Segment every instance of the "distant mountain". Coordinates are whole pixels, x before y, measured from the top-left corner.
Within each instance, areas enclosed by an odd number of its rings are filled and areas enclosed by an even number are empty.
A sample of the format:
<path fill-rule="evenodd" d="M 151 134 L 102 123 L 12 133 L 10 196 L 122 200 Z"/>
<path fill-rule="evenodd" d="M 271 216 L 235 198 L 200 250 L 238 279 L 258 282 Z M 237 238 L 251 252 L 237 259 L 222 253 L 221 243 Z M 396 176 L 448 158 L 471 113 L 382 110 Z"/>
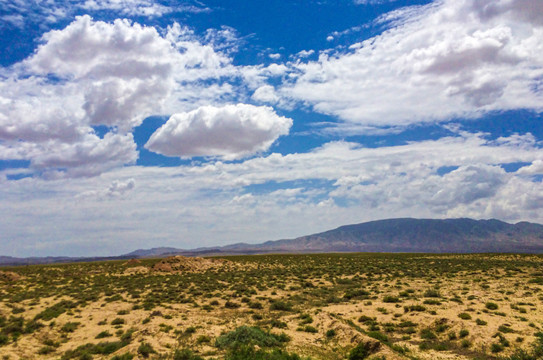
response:
<path fill-rule="evenodd" d="M 64 257 L 20 258 L 0 256 L 0 265 L 17 265 L 107 260 L 170 256 L 175 255 L 195 256 L 237 254 L 334 252 L 410 252 L 433 253 L 473 253 L 496 252 L 521 253 L 543 253 L 543 225 L 526 222 L 511 224 L 497 220 L 475 220 L 466 218 L 454 219 L 422 219 L 401 218 L 367 222 L 359 224 L 342 226 L 336 229 L 293 239 L 270 241 L 259 244 L 240 243 L 219 247 L 199 248 L 191 250 L 186 250 L 169 247 L 161 247 L 149 249 L 140 249 L 124 255 L 111 257 L 79 258 Z"/>
<path fill-rule="evenodd" d="M 22 258 L 6 256 L 0 256 L 0 266 L 16 266 L 25 265 L 48 264 L 60 263 L 83 262 L 115 260 L 130 259 L 133 257 L 127 257 L 125 254 L 120 256 L 102 257 L 66 257 L 62 256 L 56 257 L 30 257 Z"/>
<path fill-rule="evenodd" d="M 138 254 L 145 257 L 156 256 L 179 255 L 193 256 L 200 255 L 277 253 L 343 252 L 403 252 L 448 253 L 502 252 L 525 253 L 543 253 L 543 225 L 526 222 L 511 224 L 497 220 L 475 220 L 466 218 L 454 219 L 423 219 L 401 218 L 375 221 L 345 226 L 324 232 L 292 239 L 269 241 L 259 244 L 239 243 L 220 247 L 185 250 L 170 248 L 158 248 L 147 250 L 138 250 Z M 166 249 L 162 253 L 159 249 Z"/>
<path fill-rule="evenodd" d="M 333 230 L 288 240 L 270 241 L 257 245 L 241 244 L 226 246 L 220 249 L 225 252 L 370 252 L 415 252 L 448 253 L 499 252 L 543 253 L 543 225 L 533 223 L 523 222 L 512 224 L 493 219 L 489 220 L 476 220 L 464 218 L 458 219 L 423 219 L 402 218 L 374 221 L 352 225 L 343 226 Z"/>
<path fill-rule="evenodd" d="M 144 249 L 139 249 L 135 251 L 129 253 L 123 256 L 133 257 L 135 258 L 142 257 L 149 257 L 158 256 L 171 253 L 177 253 L 182 251 L 184 250 L 180 249 L 169 247 L 156 247 L 158 248 Z"/>

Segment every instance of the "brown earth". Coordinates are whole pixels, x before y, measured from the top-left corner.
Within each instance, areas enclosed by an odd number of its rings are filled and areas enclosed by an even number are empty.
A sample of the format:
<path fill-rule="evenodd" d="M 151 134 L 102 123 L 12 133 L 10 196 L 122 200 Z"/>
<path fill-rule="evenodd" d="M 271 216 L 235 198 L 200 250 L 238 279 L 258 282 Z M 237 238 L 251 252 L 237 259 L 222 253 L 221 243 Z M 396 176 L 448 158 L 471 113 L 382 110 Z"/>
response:
<path fill-rule="evenodd" d="M 14 272 L 8 271 L 0 271 L 0 281 L 10 282 L 14 282 L 18 281 L 22 279 L 22 276 Z"/>
<path fill-rule="evenodd" d="M 194 272 L 201 272 L 212 269 L 219 269 L 232 263 L 230 261 L 223 259 L 205 258 L 195 257 L 173 256 L 164 259 L 155 264 L 151 269 L 152 271 L 162 273 L 171 273 Z"/>

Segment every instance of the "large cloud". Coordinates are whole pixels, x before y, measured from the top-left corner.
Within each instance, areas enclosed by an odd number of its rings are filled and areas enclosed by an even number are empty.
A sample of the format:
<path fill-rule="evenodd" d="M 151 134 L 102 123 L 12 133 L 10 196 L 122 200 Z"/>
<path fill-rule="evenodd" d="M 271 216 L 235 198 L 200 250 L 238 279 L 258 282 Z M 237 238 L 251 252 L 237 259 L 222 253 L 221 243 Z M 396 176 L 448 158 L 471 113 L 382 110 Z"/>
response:
<path fill-rule="evenodd" d="M 43 36 L 42 43 L 31 57 L 9 68 L 3 68 L 0 83 L 0 159 L 30 159 L 31 166 L 41 173 L 61 169 L 66 174 L 95 175 L 112 167 L 133 163 L 137 156 L 131 132 L 145 117 L 156 114 L 194 109 L 199 103 L 193 99 L 209 103 L 222 102 L 224 94 L 233 91 L 223 79 L 236 75 L 236 69 L 230 65 L 229 57 L 198 41 L 189 30 L 174 23 L 162 36 L 154 27 L 147 27 L 125 20 L 116 20 L 112 23 L 93 21 L 88 15 L 77 18 L 64 29 L 51 31 Z M 110 135 L 100 138 L 95 132 L 95 126 L 107 127 Z"/>
<path fill-rule="evenodd" d="M 44 43 L 29 60 L 24 62 L 25 69 L 35 75 L 44 76 L 53 74 L 63 80 L 78 84 L 76 91 L 81 91 L 84 98 L 82 106 L 89 123 L 93 125 L 117 126 L 126 131 L 139 124 L 144 117 L 161 109 L 160 105 L 173 89 L 172 68 L 178 54 L 171 42 L 161 37 L 154 28 L 131 23 L 127 20 L 117 20 L 112 24 L 99 21 L 95 22 L 87 15 L 78 18 L 63 30 L 51 31 L 43 36 Z"/>
<path fill-rule="evenodd" d="M 182 157 L 205 156 L 220 157 L 226 159 L 235 159 L 267 150 L 278 137 L 287 134 L 292 124 L 292 120 L 278 115 L 274 112 L 272 108 L 263 106 L 259 107 L 246 104 L 237 104 L 220 107 L 204 106 L 190 112 L 174 114 L 166 123 L 153 134 L 145 146 L 149 150 L 165 155 Z"/>
<path fill-rule="evenodd" d="M 304 101 L 320 112 L 335 115 L 346 121 L 377 126 L 404 125 L 416 122 L 445 120 L 460 116 L 475 117 L 487 111 L 526 108 L 542 111 L 541 75 L 543 76 L 543 19 L 540 0 L 477 1 L 473 0 L 443 0 L 421 7 L 394 12 L 383 17 L 392 27 L 381 35 L 351 46 L 349 52 L 336 54 L 322 53 L 317 61 L 293 64 L 295 80 L 282 88 L 283 96 Z"/>

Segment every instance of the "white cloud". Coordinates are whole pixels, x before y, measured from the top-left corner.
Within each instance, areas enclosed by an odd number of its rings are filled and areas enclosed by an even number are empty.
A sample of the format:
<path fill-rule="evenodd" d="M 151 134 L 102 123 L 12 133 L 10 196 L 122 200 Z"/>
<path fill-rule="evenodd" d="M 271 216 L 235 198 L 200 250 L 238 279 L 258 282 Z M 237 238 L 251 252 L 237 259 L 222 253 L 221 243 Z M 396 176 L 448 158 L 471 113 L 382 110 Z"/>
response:
<path fill-rule="evenodd" d="M 173 8 L 160 4 L 152 0 L 87 0 L 78 6 L 87 11 L 98 11 L 102 10 L 115 11 L 126 16 L 137 16 L 158 17 L 173 11 Z"/>
<path fill-rule="evenodd" d="M 130 192 L 135 189 L 135 180 L 132 178 L 130 178 L 125 181 L 114 180 L 106 189 L 100 190 L 92 190 L 83 192 L 80 194 L 76 195 L 76 199 L 90 197 L 100 199 L 118 198 L 124 196 Z"/>
<path fill-rule="evenodd" d="M 304 101 L 320 112 L 335 115 L 346 121 L 376 126 L 405 125 L 418 122 L 447 120 L 456 117 L 476 117 L 487 111 L 527 108 L 539 111 L 543 109 L 541 92 L 534 91 L 534 83 L 543 76 L 543 30 L 539 6 L 535 1 L 519 0 L 498 1 L 446 0 L 415 8 L 411 11 L 396 12 L 391 23 L 393 27 L 378 36 L 352 46 L 350 52 L 333 54 L 321 53 L 318 61 L 293 64 L 295 70 L 301 72 L 290 85 L 285 85 L 281 90 L 283 96 Z"/>
<path fill-rule="evenodd" d="M 22 15 L 18 14 L 15 14 L 11 15 L 4 15 L 0 17 L 3 21 L 4 23 L 8 23 L 16 27 L 23 27 L 24 23 L 24 18 Z"/>
<path fill-rule="evenodd" d="M 161 37 L 154 28 L 131 23 L 127 20 L 117 20 L 112 24 L 101 22 L 95 22 L 87 15 L 78 18 L 64 29 L 50 32 L 43 36 L 44 44 L 40 46 L 34 55 L 22 64 L 24 69 L 36 75 L 44 76 L 53 74 L 72 83 L 78 83 L 78 90 L 83 92 L 84 102 L 82 106 L 89 123 L 93 125 L 117 126 L 125 132 L 142 122 L 144 117 L 161 110 L 161 105 L 166 97 L 172 92 L 174 85 L 172 78 L 173 64 L 178 54 L 169 41 Z"/>
<path fill-rule="evenodd" d="M 543 160 L 539 159 L 535 160 L 532 164 L 523 167 L 518 170 L 519 175 L 520 174 L 527 175 L 534 175 L 543 174 Z"/>
<path fill-rule="evenodd" d="M 4 20 L 0 27 L 9 26 L 21 28 L 33 26 L 37 26 L 46 31 L 51 25 L 56 24 L 63 20 L 72 18 L 77 14 L 82 12 L 88 14 L 99 14 L 107 10 L 109 16 L 112 14 L 123 18 L 130 17 L 138 17 L 157 18 L 172 13 L 198 13 L 211 11 L 207 7 L 203 6 L 199 1 L 187 1 L 179 2 L 174 6 L 165 5 L 163 2 L 152 0 L 87 0 L 83 1 L 75 0 L 57 0 L 39 1 L 17 0 L 4 0 L 0 2 L 0 11 L 5 14 L 9 14 L 0 17 Z"/>
<path fill-rule="evenodd" d="M 86 136 L 78 142 L 73 144 L 65 144 L 49 143 L 35 156 L 31 157 L 31 165 L 34 169 L 46 171 L 65 170 L 68 176 L 94 176 L 111 169 L 126 164 L 132 164 L 136 162 L 138 155 L 132 134 L 120 135 L 122 134 L 107 133 L 102 140 L 92 133 Z"/>
<path fill-rule="evenodd" d="M 276 92 L 273 86 L 269 85 L 263 85 L 255 90 L 255 91 L 251 97 L 254 100 L 261 102 L 273 104 L 273 103 L 277 103 L 279 101 L 279 97 Z"/>
<path fill-rule="evenodd" d="M 145 147 L 150 150 L 164 155 L 181 157 L 206 156 L 218 157 L 226 159 L 234 159 L 243 157 L 267 150 L 278 137 L 287 134 L 292 124 L 292 120 L 278 115 L 269 107 L 260 107 L 244 104 L 237 104 L 220 107 L 204 106 L 187 113 L 180 113 L 172 115 L 168 121 L 151 136 Z"/>
<path fill-rule="evenodd" d="M 315 51 L 311 49 L 312 50 L 302 50 L 295 55 L 300 58 L 305 58 L 310 56 L 315 53 Z"/>
<path fill-rule="evenodd" d="M 452 217 L 499 218 L 510 221 L 521 220 L 542 221 L 543 183 L 534 182 L 521 171 L 509 173 L 500 168 L 502 163 L 525 162 L 535 165 L 543 156 L 543 150 L 537 147 L 530 134 L 501 139 L 500 143 L 485 139 L 484 134 L 460 132 L 457 136 L 379 148 L 365 148 L 348 142 L 333 142 L 307 153 L 282 155 L 277 154 L 230 163 L 215 162 L 201 165 L 164 168 L 132 166 L 114 169 L 95 178 L 61 179 L 46 181 L 39 179 L 24 179 L 17 181 L 4 181 L 0 187 L 0 214 L 0 225 L 7 240 L 0 245 L 0 253 L 51 254 L 68 253 L 103 254 L 128 252 L 136 248 L 158 246 L 173 246 L 190 248 L 243 241 L 254 242 L 299 236 L 346 224 L 391 217 Z M 438 169 L 445 166 L 459 168 L 440 176 Z M 74 239 L 62 245 L 57 239 Z M 102 251 L 93 246 L 100 240 Z M 40 238 L 39 250 L 34 239 Z M 57 227 L 60 218 L 64 226 Z"/>
<path fill-rule="evenodd" d="M 273 53 L 268 55 L 269 57 L 270 58 L 276 60 L 280 58 L 281 56 L 281 54 L 277 53 Z"/>
<path fill-rule="evenodd" d="M 397 0 L 354 0 L 354 3 L 358 5 L 375 5 L 379 4 L 388 3 L 396 1 Z"/>
<path fill-rule="evenodd" d="M 192 110 L 201 105 L 227 102 L 234 90 L 225 80 L 238 75 L 238 70 L 231 66 L 229 57 L 198 41 L 191 31 L 176 24 L 169 27 L 164 35 L 159 34 L 155 28 L 142 26 L 127 20 L 117 20 L 112 23 L 94 21 L 88 16 L 80 16 L 64 29 L 47 32 L 42 39 L 42 43 L 31 57 L 9 68 L 2 69 L 3 77 L 0 81 L 0 159 L 27 159 L 38 173 L 50 174 L 59 170 L 70 176 L 96 175 L 113 167 L 134 163 L 137 157 L 131 131 L 150 115 Z M 101 140 L 91 127 L 98 125 L 108 126 L 110 132 Z"/>

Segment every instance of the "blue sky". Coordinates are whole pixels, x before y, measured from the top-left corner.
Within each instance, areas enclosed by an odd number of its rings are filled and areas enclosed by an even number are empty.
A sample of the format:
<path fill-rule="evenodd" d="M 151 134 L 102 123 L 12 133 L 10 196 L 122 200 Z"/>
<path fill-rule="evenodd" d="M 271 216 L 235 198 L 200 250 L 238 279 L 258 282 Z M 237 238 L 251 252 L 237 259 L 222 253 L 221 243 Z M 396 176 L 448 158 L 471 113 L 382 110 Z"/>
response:
<path fill-rule="evenodd" d="M 138 0 L 34 1 L 6 0 L 0 7 L 0 254 L 14 256 L 75 255 L 113 255 L 158 246 L 189 248 L 244 242 L 254 243 L 311 234 L 346 224 L 393 217 L 445 218 L 450 217 L 496 218 L 510 222 L 525 221 L 543 222 L 543 125 L 543 4 L 535 0 L 488 0 L 398 1 L 388 0 L 298 1 L 170 1 Z"/>

